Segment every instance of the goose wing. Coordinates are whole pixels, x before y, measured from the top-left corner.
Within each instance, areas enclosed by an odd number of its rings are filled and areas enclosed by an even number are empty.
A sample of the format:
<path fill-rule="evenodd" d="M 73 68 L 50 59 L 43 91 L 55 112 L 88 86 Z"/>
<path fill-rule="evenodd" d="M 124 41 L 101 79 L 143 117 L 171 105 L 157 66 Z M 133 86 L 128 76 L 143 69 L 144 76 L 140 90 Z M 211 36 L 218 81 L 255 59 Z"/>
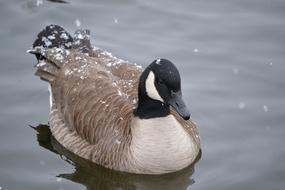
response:
<path fill-rule="evenodd" d="M 69 129 L 76 132 L 79 136 L 91 144 L 96 144 L 105 139 L 112 139 L 119 142 L 121 138 L 125 138 L 130 132 L 130 123 L 132 119 L 132 113 L 137 100 L 137 83 L 141 68 L 110 56 L 104 58 L 105 53 L 103 51 L 92 57 L 75 50 L 65 50 L 69 53 L 60 53 L 48 49 L 45 53 L 48 62 L 52 62 L 56 65 L 61 65 L 56 77 L 51 84 L 53 97 L 53 109 L 57 109 L 61 115 L 62 120 Z"/>

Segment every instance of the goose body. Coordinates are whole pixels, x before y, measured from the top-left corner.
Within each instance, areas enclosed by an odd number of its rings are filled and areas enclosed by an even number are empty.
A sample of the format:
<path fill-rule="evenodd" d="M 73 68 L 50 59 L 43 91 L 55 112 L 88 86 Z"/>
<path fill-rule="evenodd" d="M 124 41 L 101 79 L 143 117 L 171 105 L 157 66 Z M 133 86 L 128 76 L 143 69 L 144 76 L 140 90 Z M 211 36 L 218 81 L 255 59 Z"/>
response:
<path fill-rule="evenodd" d="M 195 124 L 189 119 L 190 115 L 181 98 L 180 79 L 178 71 L 170 61 L 163 59 L 158 59 L 144 70 L 139 66 L 114 57 L 108 52 L 98 49 L 92 48 L 89 39 L 89 30 L 78 30 L 73 38 L 61 27 L 54 25 L 49 25 L 38 36 L 30 52 L 36 55 L 39 61 L 36 67 L 36 74 L 42 79 L 49 82 L 51 89 L 51 109 L 49 119 L 51 132 L 57 141 L 70 151 L 84 158 L 111 169 L 132 173 L 157 174 L 173 172 L 181 169 L 193 163 L 200 150 L 200 144 L 199 135 Z M 165 90 L 170 92 L 165 94 Z"/>

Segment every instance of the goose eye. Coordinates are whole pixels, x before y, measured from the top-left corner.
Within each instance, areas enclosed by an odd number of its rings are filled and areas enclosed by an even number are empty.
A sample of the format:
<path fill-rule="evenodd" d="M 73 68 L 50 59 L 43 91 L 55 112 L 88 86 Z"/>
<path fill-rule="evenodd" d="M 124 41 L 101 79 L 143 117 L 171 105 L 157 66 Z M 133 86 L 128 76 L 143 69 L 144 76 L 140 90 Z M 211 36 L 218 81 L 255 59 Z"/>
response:
<path fill-rule="evenodd" d="M 162 85 L 163 83 L 164 85 L 164 81 L 160 79 L 158 80 L 158 84 Z"/>

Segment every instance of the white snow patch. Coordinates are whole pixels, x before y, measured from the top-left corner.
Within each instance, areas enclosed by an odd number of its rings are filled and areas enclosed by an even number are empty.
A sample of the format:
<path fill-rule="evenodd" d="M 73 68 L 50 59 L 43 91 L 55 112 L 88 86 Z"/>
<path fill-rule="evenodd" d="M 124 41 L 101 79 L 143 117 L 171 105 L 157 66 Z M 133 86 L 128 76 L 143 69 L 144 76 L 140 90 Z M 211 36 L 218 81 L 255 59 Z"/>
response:
<path fill-rule="evenodd" d="M 101 54 L 106 56 L 113 57 L 111 53 L 106 51 L 102 51 L 104 52 L 101 52 Z"/>
<path fill-rule="evenodd" d="M 83 59 L 79 56 L 76 56 L 75 59 L 76 60 L 80 60 Z"/>
<path fill-rule="evenodd" d="M 105 104 L 106 102 L 107 101 L 100 100 L 100 103 Z"/>
<path fill-rule="evenodd" d="M 50 36 L 49 34 L 48 39 L 51 40 L 55 39 L 55 36 L 51 35 Z"/>
<path fill-rule="evenodd" d="M 120 142 L 117 138 L 115 142 L 115 143 L 119 145 L 120 143 L 121 145 L 121 140 Z"/>
<path fill-rule="evenodd" d="M 160 63 L 161 59 L 157 59 L 155 63 L 159 65 L 160 65 Z"/>
<path fill-rule="evenodd" d="M 136 67 L 140 69 L 142 69 L 142 66 L 141 65 L 137 65 L 135 64 Z"/>
<path fill-rule="evenodd" d="M 43 67 L 45 64 L 46 66 L 46 64 L 45 60 L 40 60 L 36 66 L 39 67 Z"/>
<path fill-rule="evenodd" d="M 60 37 L 61 38 L 66 39 L 67 41 L 68 37 L 67 34 L 65 32 L 61 34 Z"/>
<path fill-rule="evenodd" d="M 63 58 L 64 58 L 62 54 L 58 53 L 55 55 L 55 59 L 58 60 L 63 60 Z"/>
<path fill-rule="evenodd" d="M 42 37 L 42 41 L 44 42 L 46 47 L 50 46 L 52 43 L 48 38 L 44 37 Z"/>
<path fill-rule="evenodd" d="M 78 39 L 83 39 L 83 36 L 80 32 L 77 36 Z"/>
<path fill-rule="evenodd" d="M 56 177 L 56 182 L 61 182 L 62 180 L 62 178 L 58 177 Z"/>
<path fill-rule="evenodd" d="M 71 47 L 72 45 L 72 43 L 70 42 L 64 44 L 68 47 Z"/>
<path fill-rule="evenodd" d="M 65 75 L 69 75 L 73 74 L 74 71 L 67 69 L 65 71 Z"/>

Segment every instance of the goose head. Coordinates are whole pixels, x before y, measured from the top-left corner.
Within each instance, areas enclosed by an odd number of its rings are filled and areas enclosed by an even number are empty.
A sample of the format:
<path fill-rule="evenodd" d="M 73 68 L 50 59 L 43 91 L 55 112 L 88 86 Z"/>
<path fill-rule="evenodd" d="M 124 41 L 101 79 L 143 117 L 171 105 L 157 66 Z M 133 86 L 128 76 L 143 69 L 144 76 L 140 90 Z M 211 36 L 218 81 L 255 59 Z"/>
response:
<path fill-rule="evenodd" d="M 150 64 L 144 71 L 141 76 L 139 80 L 138 95 L 138 105 L 134 113 L 135 115 L 142 119 L 148 119 L 158 117 L 162 117 L 166 116 L 170 114 L 170 105 L 183 119 L 188 120 L 190 117 L 190 113 L 182 98 L 181 84 L 181 80 L 179 72 L 173 63 L 168 60 L 164 59 L 157 59 Z"/>

